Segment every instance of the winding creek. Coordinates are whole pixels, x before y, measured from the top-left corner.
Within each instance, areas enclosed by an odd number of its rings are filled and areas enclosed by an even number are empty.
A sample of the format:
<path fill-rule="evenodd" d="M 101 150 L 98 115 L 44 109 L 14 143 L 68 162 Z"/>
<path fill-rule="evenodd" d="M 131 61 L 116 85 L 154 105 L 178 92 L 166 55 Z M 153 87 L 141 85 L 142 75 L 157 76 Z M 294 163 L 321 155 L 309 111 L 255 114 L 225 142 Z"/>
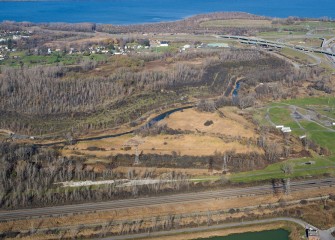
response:
<path fill-rule="evenodd" d="M 156 123 L 164 119 L 170 115 L 175 112 L 182 111 L 186 109 L 189 109 L 195 107 L 191 105 L 192 106 L 187 106 L 173 109 L 162 113 L 150 119 L 147 123 L 137 129 L 141 129 L 151 127 Z M 113 138 L 129 134 L 133 133 L 137 130 L 133 130 L 129 131 L 115 134 L 112 134 L 100 136 L 95 137 L 83 138 L 76 139 L 76 142 L 89 141 L 99 140 L 109 138 Z M 36 144 L 37 147 L 47 146 L 51 146 L 60 144 L 64 144 L 67 142 L 65 141 L 58 141 L 60 142 L 56 142 L 45 144 Z M 29 138 L 29 136 L 26 137 Z"/>
<path fill-rule="evenodd" d="M 233 97 L 237 97 L 238 96 L 238 92 L 240 88 L 240 81 L 237 81 L 235 86 L 235 90 L 234 88 L 232 95 Z"/>

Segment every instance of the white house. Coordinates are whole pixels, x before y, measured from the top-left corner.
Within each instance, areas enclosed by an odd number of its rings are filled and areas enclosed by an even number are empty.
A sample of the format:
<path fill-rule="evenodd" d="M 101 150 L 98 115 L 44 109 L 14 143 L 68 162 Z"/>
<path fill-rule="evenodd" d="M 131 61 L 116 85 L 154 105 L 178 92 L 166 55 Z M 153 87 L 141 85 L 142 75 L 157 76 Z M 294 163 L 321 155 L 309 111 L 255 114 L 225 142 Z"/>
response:
<path fill-rule="evenodd" d="M 160 47 L 168 47 L 169 45 L 170 44 L 166 41 L 161 41 L 160 43 Z"/>
<path fill-rule="evenodd" d="M 13 35 L 13 40 L 17 40 L 21 39 L 21 36 L 19 35 Z"/>
<path fill-rule="evenodd" d="M 289 127 L 284 127 L 280 130 L 284 133 L 288 133 L 291 132 L 291 128 Z"/>

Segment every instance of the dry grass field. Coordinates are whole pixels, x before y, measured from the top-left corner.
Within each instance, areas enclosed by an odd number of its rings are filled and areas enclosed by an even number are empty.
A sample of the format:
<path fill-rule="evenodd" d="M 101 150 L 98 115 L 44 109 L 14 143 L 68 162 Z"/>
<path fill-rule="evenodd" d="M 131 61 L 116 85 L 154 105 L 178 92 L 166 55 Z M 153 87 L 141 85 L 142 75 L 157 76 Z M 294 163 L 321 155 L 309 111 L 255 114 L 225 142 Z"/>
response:
<path fill-rule="evenodd" d="M 237 113 L 238 109 L 234 107 L 225 107 L 220 110 L 224 113 L 224 117 L 221 117 L 217 112 L 213 113 L 204 112 L 200 112 L 194 109 L 188 109 L 181 112 L 177 112 L 170 115 L 169 118 L 164 119 L 163 123 L 167 123 L 168 127 L 175 129 L 187 130 L 195 132 L 215 133 L 227 135 L 228 136 L 252 138 L 257 137 L 257 133 L 255 132 L 253 124 L 248 121 L 243 117 Z M 209 120 L 213 121 L 213 124 L 209 126 L 205 126 L 204 123 Z"/>
<path fill-rule="evenodd" d="M 225 114 L 222 116 L 217 112 L 211 113 L 198 111 L 193 109 L 189 109 L 171 114 L 168 118 L 163 120 L 158 124 L 165 124 L 170 128 L 188 133 L 174 135 L 164 134 L 142 137 L 132 134 L 99 140 L 80 142 L 74 145 L 66 147 L 61 152 L 67 156 L 80 154 L 90 156 L 90 162 L 99 161 L 100 158 L 105 158 L 112 155 L 123 154 L 134 154 L 134 148 L 125 150 L 124 146 L 132 139 L 140 140 L 139 151 L 145 154 L 171 154 L 174 152 L 180 155 L 199 156 L 207 156 L 212 155 L 216 152 L 222 152 L 234 150 L 238 153 L 258 152 L 262 153 L 263 150 L 255 146 L 243 143 L 242 139 L 257 138 L 258 134 L 255 130 L 255 126 L 243 116 L 239 114 L 239 110 L 234 107 L 226 107 L 219 110 Z M 205 127 L 204 123 L 210 119 L 214 123 Z"/>
<path fill-rule="evenodd" d="M 258 152 L 262 153 L 261 149 L 254 146 L 241 144 L 238 141 L 226 142 L 218 137 L 202 135 L 192 134 L 166 135 L 161 134 L 156 136 L 151 136 L 140 138 L 143 142 L 137 149 L 144 154 L 171 154 L 175 152 L 180 155 L 199 156 L 207 156 L 212 155 L 216 152 L 224 152 L 230 150 L 234 150 L 238 153 Z M 81 142 L 72 146 L 66 147 L 62 151 L 63 155 L 68 156 L 82 154 L 87 156 L 92 155 L 97 158 L 102 157 L 106 157 L 118 154 L 134 154 L 135 152 L 134 148 L 129 150 L 124 150 L 123 145 L 127 143 L 133 137 L 130 135 L 120 137 L 86 142 Z M 93 147 L 104 149 L 105 150 L 88 150 Z"/>
<path fill-rule="evenodd" d="M 272 21 L 270 20 L 261 20 L 241 19 L 230 19 L 228 20 L 214 20 L 202 22 L 200 25 L 202 27 L 230 27 L 257 28 L 268 27 L 272 27 Z"/>

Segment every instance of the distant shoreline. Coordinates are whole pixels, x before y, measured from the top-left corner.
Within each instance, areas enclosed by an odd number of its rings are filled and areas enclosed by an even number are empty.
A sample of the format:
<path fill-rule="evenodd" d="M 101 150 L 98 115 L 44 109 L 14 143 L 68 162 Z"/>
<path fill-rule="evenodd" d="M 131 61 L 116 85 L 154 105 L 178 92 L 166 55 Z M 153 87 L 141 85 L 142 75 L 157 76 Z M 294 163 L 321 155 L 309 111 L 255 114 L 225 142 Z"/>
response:
<path fill-rule="evenodd" d="M 206 14 L 218 12 L 237 12 L 250 13 L 254 15 L 271 17 L 272 18 L 285 18 L 291 16 L 297 16 L 301 18 L 319 18 L 325 16 L 329 18 L 335 18 L 335 12 L 331 10 L 335 8 L 335 2 L 330 2 L 323 4 L 318 4 L 313 0 L 305 0 L 303 9 L 298 2 L 292 2 L 288 0 L 264 2 L 264 0 L 254 0 L 251 2 L 213 0 L 209 2 L 201 0 L 162 0 L 158 1 L 152 0 L 124 0 L 120 1 L 110 0 L 99 1 L 89 0 L 82 0 L 78 1 L 72 0 L 0 0 L 0 22 L 5 20 L 19 22 L 44 23 L 57 23 L 61 22 L 72 23 L 80 23 L 87 22 L 99 24 L 128 25 L 148 24 L 155 23 L 172 22 L 184 19 L 201 14 Z"/>

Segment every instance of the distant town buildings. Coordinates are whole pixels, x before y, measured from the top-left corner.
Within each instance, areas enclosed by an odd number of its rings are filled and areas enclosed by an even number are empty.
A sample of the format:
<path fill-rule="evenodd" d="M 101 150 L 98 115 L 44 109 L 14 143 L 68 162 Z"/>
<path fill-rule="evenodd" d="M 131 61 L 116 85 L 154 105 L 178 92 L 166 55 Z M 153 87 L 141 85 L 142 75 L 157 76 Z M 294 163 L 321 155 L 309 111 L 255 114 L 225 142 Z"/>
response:
<path fill-rule="evenodd" d="M 30 31 L 15 31 L 13 32 L 0 32 L 0 61 L 3 61 L 7 59 L 20 59 L 32 55 L 52 55 L 67 54 L 71 55 L 74 54 L 88 56 L 91 54 L 100 54 L 119 55 L 136 54 L 148 51 L 158 51 L 159 47 L 166 48 L 169 52 L 171 46 L 172 51 L 179 49 L 179 52 L 194 50 L 198 48 L 221 47 L 228 47 L 228 44 L 220 43 L 205 44 L 200 42 L 186 42 L 182 45 L 171 45 L 170 41 L 164 39 L 160 40 L 151 38 L 135 39 L 110 39 L 110 41 L 102 41 L 98 43 L 93 42 L 74 45 L 61 45 L 52 41 L 46 43 L 38 47 L 31 49 L 17 49 L 22 52 L 13 55 L 12 52 L 16 52 L 16 42 L 29 37 L 34 33 Z"/>
<path fill-rule="evenodd" d="M 212 48 L 229 48 L 229 45 L 226 43 L 210 43 L 206 45 L 209 47 Z"/>
<path fill-rule="evenodd" d="M 26 38 L 29 38 L 32 33 L 31 31 L 3 31 L 1 32 L 0 33 L 0 61 L 2 61 L 9 57 L 9 56 L 11 52 L 15 52 L 16 50 L 13 46 L 12 42 L 14 39 L 14 41 Z"/>
<path fill-rule="evenodd" d="M 286 127 L 283 125 L 277 125 L 276 128 L 279 129 L 284 133 L 288 133 L 292 132 L 291 128 L 290 127 Z"/>

